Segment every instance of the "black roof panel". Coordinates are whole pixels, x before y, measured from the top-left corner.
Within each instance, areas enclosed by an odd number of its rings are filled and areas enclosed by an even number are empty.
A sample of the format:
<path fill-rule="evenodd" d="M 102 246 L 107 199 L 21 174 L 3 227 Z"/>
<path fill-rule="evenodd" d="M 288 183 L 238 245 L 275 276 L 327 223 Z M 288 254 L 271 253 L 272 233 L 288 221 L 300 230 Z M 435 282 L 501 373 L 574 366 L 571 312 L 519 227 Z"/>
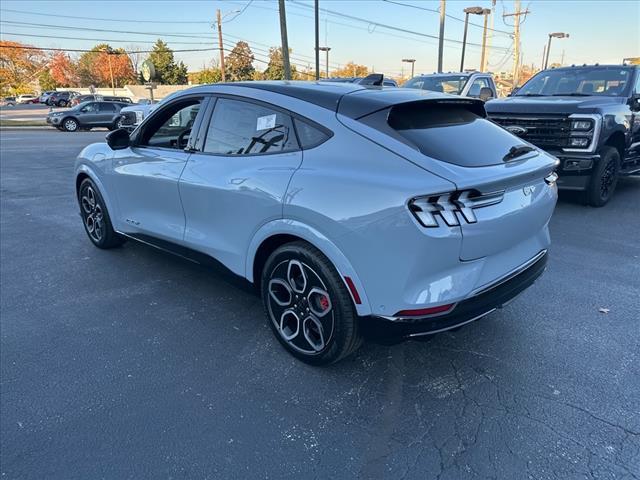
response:
<path fill-rule="evenodd" d="M 253 81 L 249 82 L 238 82 L 231 84 L 234 86 L 241 86 L 269 91 L 285 95 L 299 99 L 331 110 L 336 111 L 341 97 L 346 94 L 359 90 L 364 90 L 366 87 L 351 83 L 340 83 L 324 81 L 320 82 L 296 81 Z"/>

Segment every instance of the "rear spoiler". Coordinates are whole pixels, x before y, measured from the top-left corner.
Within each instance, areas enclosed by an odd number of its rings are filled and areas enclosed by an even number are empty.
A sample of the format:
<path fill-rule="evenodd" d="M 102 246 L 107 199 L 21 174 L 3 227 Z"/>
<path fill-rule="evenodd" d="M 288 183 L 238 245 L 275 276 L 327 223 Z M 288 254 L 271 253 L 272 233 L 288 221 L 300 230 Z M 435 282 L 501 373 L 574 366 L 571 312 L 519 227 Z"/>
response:
<path fill-rule="evenodd" d="M 344 95 L 339 104 L 337 113 L 341 114 L 356 120 L 383 110 L 396 109 L 400 110 L 412 108 L 429 108 L 429 106 L 437 106 L 441 107 L 447 105 L 463 107 L 467 110 L 483 118 L 487 117 L 484 102 L 478 99 L 420 91 L 398 88 L 399 89 L 382 90 L 365 94 L 356 93 Z"/>

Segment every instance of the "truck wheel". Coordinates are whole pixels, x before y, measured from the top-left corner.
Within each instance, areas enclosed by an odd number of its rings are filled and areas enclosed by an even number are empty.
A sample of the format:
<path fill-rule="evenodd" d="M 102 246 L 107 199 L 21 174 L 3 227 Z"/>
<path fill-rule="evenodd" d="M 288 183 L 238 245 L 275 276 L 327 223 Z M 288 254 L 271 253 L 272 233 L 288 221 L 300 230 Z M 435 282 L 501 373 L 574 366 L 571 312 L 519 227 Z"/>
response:
<path fill-rule="evenodd" d="M 331 263 L 319 250 L 305 242 L 300 241 L 283 245 L 272 253 L 265 264 L 261 277 L 261 291 L 265 312 L 269 323 L 277 339 L 292 355 L 305 362 L 314 365 L 324 365 L 336 362 L 356 350 L 362 344 L 358 329 L 358 318 L 350 294 L 340 276 Z"/>
<path fill-rule="evenodd" d="M 617 184 L 620 167 L 620 156 L 618 150 L 609 146 L 605 146 L 600 151 L 601 157 L 596 168 L 592 174 L 586 193 L 586 202 L 595 207 L 599 207 L 603 206 L 609 201 L 613 194 Z"/>

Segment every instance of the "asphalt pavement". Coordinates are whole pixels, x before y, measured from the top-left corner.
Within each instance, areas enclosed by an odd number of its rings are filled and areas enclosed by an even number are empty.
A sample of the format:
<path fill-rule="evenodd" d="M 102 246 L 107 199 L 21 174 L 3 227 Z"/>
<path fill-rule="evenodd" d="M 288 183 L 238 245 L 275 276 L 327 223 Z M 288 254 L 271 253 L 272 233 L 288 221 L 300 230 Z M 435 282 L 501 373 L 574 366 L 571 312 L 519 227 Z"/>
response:
<path fill-rule="evenodd" d="M 333 478 L 410 479 L 640 479 L 640 177 L 622 179 L 612 202 L 601 210 L 582 206 L 573 195 L 563 195 L 551 222 L 552 240 L 549 268 L 542 278 L 509 306 L 458 331 L 438 335 L 428 342 L 406 342 L 392 347 L 367 342 L 354 356 L 327 368 L 314 368 L 298 362 L 281 348 L 268 327 L 258 296 L 223 275 L 132 241 L 112 251 L 94 249 L 84 233 L 74 197 L 73 161 L 83 145 L 104 139 L 104 133 L 68 133 L 40 130 L 1 130 L 0 135 L 0 479 L 98 479 L 187 478 L 244 479 Z"/>

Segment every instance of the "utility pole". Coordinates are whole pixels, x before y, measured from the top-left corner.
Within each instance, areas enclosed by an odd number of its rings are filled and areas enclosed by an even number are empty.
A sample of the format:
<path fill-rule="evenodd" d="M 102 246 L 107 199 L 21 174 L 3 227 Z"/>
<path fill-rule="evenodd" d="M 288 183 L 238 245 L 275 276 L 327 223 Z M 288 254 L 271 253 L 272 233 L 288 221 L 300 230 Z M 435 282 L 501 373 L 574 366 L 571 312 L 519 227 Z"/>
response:
<path fill-rule="evenodd" d="M 545 69 L 546 53 L 547 45 L 545 44 L 543 48 L 543 52 L 542 59 L 541 63 L 540 70 L 544 70 Z"/>
<path fill-rule="evenodd" d="M 443 63 L 443 55 L 444 33 L 445 24 L 446 6 L 446 0 L 440 0 L 440 28 L 439 37 L 438 60 L 438 73 L 442 73 Z"/>
<path fill-rule="evenodd" d="M 486 47 L 485 59 L 484 70 L 488 70 L 487 69 L 489 63 L 490 53 L 491 47 L 494 34 L 494 24 L 495 14 L 496 0 L 492 0 L 491 8 L 490 26 L 487 38 Z"/>
<path fill-rule="evenodd" d="M 218 8 L 217 13 L 217 17 L 218 37 L 219 45 L 220 63 L 221 75 L 222 83 L 226 81 L 225 67 L 224 58 L 224 53 L 222 33 L 221 11 Z"/>
<path fill-rule="evenodd" d="M 284 71 L 285 80 L 291 80 L 291 70 L 289 58 L 289 53 L 287 31 L 286 21 L 285 0 L 279 0 L 279 9 L 280 25 L 282 44 L 282 52 Z"/>
<path fill-rule="evenodd" d="M 563 48 L 561 59 L 561 66 L 563 66 L 564 65 L 565 51 Z"/>
<path fill-rule="evenodd" d="M 483 72 L 486 70 L 486 61 L 487 57 L 486 55 L 487 33 L 487 29 L 488 15 L 492 13 L 490 9 L 483 9 L 484 23 L 483 36 L 482 45 L 482 49 L 480 67 L 480 71 Z"/>
<path fill-rule="evenodd" d="M 515 11 L 510 14 L 503 14 L 503 17 L 514 17 L 514 52 L 513 81 L 513 89 L 517 86 L 520 57 L 520 17 L 527 14 L 532 13 L 527 9 L 521 12 L 520 5 L 520 0 L 515 0 Z"/>
<path fill-rule="evenodd" d="M 319 0 L 314 0 L 315 22 L 315 72 L 316 80 L 319 80 L 320 76 L 320 61 L 319 38 Z"/>

